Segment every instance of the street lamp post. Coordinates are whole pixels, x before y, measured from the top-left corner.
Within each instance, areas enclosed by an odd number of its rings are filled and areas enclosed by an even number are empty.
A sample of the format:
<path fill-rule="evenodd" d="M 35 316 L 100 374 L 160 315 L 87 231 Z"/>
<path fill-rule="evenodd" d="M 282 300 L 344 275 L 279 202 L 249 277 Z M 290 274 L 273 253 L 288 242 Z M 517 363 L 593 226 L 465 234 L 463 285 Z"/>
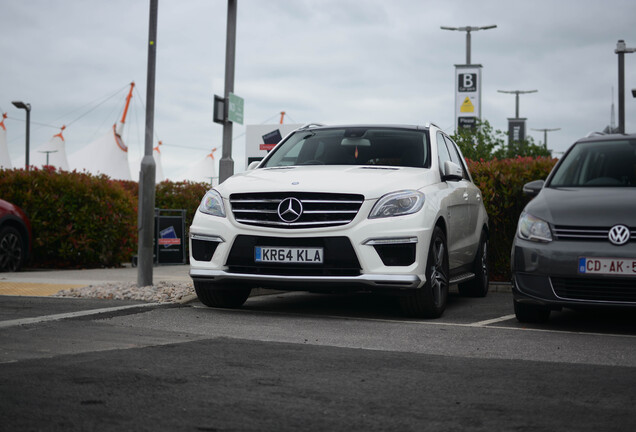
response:
<path fill-rule="evenodd" d="M 234 92 L 235 64 L 236 38 L 237 4 L 237 0 L 228 0 L 228 5 L 226 45 L 225 74 L 225 91 L 224 96 L 225 100 L 224 113 L 222 150 L 222 157 L 219 163 L 219 183 L 221 183 L 231 176 L 234 172 L 234 162 L 232 158 L 232 137 L 233 123 L 228 119 L 229 101 L 230 93 Z"/>
<path fill-rule="evenodd" d="M 497 25 L 489 25 L 487 26 L 470 26 L 458 27 L 440 26 L 440 28 L 444 30 L 459 31 L 466 31 L 466 65 L 471 65 L 471 32 L 474 31 L 492 29 L 497 27 Z"/>
<path fill-rule="evenodd" d="M 59 152 L 56 150 L 46 150 L 42 151 L 38 151 L 41 153 L 45 153 L 46 155 L 46 166 L 49 166 L 49 157 L 50 153 L 54 153 Z"/>
<path fill-rule="evenodd" d="M 499 93 L 514 94 L 516 95 L 515 108 L 515 118 L 520 118 L 519 115 L 519 94 L 535 93 L 539 91 L 537 90 L 531 90 L 527 91 L 515 90 L 511 91 L 497 90 Z"/>
<path fill-rule="evenodd" d="M 31 106 L 29 103 L 25 103 L 21 101 L 12 101 L 12 103 L 16 108 L 20 109 L 24 109 L 26 112 L 26 142 L 25 165 L 25 170 L 29 170 L 29 156 L 30 150 L 29 152 L 30 140 L 30 116 Z"/>
<path fill-rule="evenodd" d="M 627 48 L 626 44 L 624 40 L 618 40 L 615 52 L 618 56 L 618 106 L 618 133 L 625 133 L 625 101 L 624 56 L 625 53 L 632 53 L 636 52 L 636 48 Z"/>
<path fill-rule="evenodd" d="M 556 131 L 560 130 L 562 128 L 553 128 L 551 129 L 545 128 L 541 129 L 531 129 L 535 131 L 540 131 L 544 132 L 544 147 L 547 151 L 547 132 Z"/>

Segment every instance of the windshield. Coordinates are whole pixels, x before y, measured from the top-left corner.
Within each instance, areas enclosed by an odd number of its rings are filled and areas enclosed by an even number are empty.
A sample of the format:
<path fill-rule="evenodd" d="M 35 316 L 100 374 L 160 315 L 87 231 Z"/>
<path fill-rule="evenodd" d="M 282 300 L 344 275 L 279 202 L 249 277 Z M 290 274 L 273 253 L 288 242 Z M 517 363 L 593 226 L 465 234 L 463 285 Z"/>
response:
<path fill-rule="evenodd" d="M 262 167 L 278 167 L 302 165 L 372 165 L 428 168 L 430 164 L 429 149 L 426 132 L 422 130 L 412 130 L 385 128 L 363 127 L 356 127 L 298 131 L 288 139 L 267 159 Z"/>
<path fill-rule="evenodd" d="M 636 187 L 636 140 L 625 140 L 590 142 L 576 144 L 564 157 L 551 179 L 549 187 Z"/>

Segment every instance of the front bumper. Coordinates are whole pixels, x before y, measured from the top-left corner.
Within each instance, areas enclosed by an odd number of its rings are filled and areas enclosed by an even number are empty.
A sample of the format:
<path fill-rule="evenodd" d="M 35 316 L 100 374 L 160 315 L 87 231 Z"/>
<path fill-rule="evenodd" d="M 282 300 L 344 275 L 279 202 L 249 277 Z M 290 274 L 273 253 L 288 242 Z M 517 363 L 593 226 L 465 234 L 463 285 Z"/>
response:
<path fill-rule="evenodd" d="M 370 220 L 363 216 L 369 213 L 371 203 L 364 203 L 356 219 L 347 225 L 329 228 L 309 229 L 288 229 L 248 226 L 236 222 L 231 214 L 223 218 L 197 213 L 190 229 L 190 275 L 195 282 L 206 282 L 221 285 L 238 285 L 300 291 L 383 291 L 398 292 L 421 288 L 425 282 L 425 267 L 435 213 L 423 211 L 416 214 L 392 218 Z M 254 246 L 299 247 L 324 247 L 324 265 L 270 264 L 255 264 L 254 259 Z"/>
<path fill-rule="evenodd" d="M 623 246 L 614 246 L 608 242 L 588 241 L 561 241 L 557 240 L 547 243 L 541 243 L 522 240 L 517 237 L 514 241 L 511 254 L 512 280 L 512 291 L 516 301 L 546 306 L 553 308 L 567 307 L 598 306 L 636 307 L 636 276 L 594 275 L 579 273 L 578 265 L 580 257 L 595 258 L 636 258 L 636 241 Z"/>
<path fill-rule="evenodd" d="M 364 291 L 366 290 L 377 291 L 401 289 L 415 289 L 420 287 L 423 281 L 416 275 L 402 275 L 380 274 L 352 276 L 292 276 L 232 273 L 222 270 L 191 269 L 190 276 L 195 281 L 243 285 L 284 290 L 315 290 L 319 291 L 346 290 Z"/>

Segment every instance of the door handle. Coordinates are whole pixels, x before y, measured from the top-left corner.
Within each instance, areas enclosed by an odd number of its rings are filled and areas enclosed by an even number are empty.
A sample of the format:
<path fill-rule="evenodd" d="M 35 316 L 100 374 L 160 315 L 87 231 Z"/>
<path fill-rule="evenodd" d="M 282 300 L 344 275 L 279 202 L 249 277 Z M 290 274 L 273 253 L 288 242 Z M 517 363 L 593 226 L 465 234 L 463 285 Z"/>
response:
<path fill-rule="evenodd" d="M 469 194 L 466 192 L 464 192 L 463 197 L 464 200 L 468 200 Z"/>

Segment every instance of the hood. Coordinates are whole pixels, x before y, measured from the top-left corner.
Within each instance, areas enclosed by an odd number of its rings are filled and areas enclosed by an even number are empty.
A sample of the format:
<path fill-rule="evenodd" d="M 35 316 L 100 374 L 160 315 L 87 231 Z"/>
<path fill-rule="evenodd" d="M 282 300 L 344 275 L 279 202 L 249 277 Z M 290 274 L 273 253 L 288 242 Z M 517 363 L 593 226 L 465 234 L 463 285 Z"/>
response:
<path fill-rule="evenodd" d="M 215 188 L 225 199 L 232 193 L 288 191 L 341 193 L 354 193 L 363 194 L 367 200 L 378 198 L 387 193 L 407 189 L 419 189 L 436 181 L 434 172 L 429 169 L 402 167 L 344 166 L 317 166 L 298 166 L 257 169 L 234 175 Z"/>
<path fill-rule="evenodd" d="M 590 226 L 609 227 L 619 223 L 632 227 L 636 226 L 636 188 L 632 187 L 618 188 L 545 188 L 541 190 L 540 194 L 527 205 L 526 211 L 533 215 L 556 225 Z"/>

